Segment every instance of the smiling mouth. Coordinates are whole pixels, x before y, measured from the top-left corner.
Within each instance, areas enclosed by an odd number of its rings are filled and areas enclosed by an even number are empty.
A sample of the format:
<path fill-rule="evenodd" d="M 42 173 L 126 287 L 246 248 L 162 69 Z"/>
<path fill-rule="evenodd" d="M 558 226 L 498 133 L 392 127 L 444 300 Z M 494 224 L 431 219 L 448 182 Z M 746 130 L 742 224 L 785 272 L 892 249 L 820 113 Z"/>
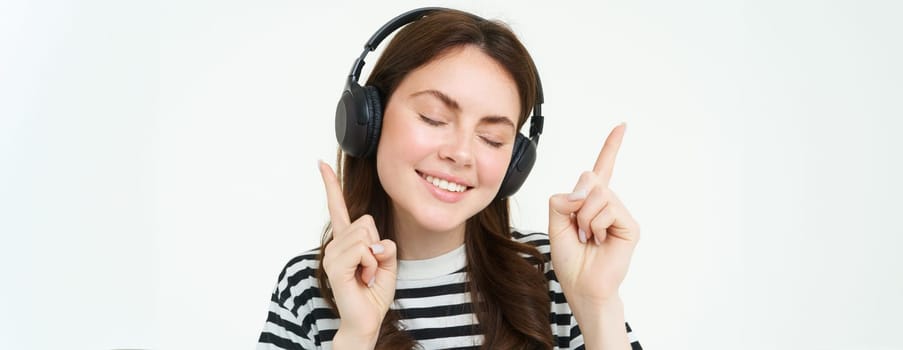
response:
<path fill-rule="evenodd" d="M 417 170 L 418 175 L 434 186 L 440 189 L 450 192 L 454 192 L 459 193 L 464 192 L 472 188 L 464 185 L 452 182 L 429 175 L 426 175 L 418 171 Z"/>

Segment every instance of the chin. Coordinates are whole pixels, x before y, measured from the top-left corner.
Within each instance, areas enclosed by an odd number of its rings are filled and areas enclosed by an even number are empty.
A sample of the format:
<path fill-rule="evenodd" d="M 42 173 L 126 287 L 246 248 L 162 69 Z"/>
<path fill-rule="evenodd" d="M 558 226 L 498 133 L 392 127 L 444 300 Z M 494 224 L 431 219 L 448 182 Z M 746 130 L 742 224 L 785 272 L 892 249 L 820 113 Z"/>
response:
<path fill-rule="evenodd" d="M 472 215 L 454 214 L 450 215 L 447 211 L 444 212 L 438 211 L 433 213 L 427 212 L 416 216 L 418 223 L 426 230 L 434 232 L 446 232 L 454 230 L 465 224 L 466 222 Z"/>
<path fill-rule="evenodd" d="M 428 207 L 415 208 L 414 214 L 414 218 L 423 229 L 432 232 L 446 232 L 453 231 L 463 226 L 476 212 L 472 213 L 464 213 L 461 209 Z"/>

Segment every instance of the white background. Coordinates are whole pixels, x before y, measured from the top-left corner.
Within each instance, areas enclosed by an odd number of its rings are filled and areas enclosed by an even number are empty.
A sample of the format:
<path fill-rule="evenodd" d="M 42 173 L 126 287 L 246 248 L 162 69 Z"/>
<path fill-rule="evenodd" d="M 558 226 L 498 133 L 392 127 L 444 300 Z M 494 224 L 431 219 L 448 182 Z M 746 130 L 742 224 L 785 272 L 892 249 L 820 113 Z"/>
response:
<path fill-rule="evenodd" d="M 590 2 L 437 2 L 508 22 L 536 58 L 545 88 L 547 122 L 536 169 L 515 199 L 516 226 L 545 230 L 548 195 L 571 190 L 580 172 L 590 168 L 610 128 L 622 121 L 629 123 L 612 186 L 642 225 L 643 236 L 622 291 L 628 320 L 648 349 L 903 349 L 903 275 L 901 205 L 903 106 L 903 6 L 894 1 L 634 1 Z M 334 161 L 333 115 L 345 74 L 367 38 L 389 18 L 424 3 L 409 1 L 381 2 L 233 1 L 13 1 L 0 2 L 0 325 L 0 349 L 252 348 L 264 321 L 270 292 L 285 261 L 316 244 L 328 214 L 315 160 Z"/>

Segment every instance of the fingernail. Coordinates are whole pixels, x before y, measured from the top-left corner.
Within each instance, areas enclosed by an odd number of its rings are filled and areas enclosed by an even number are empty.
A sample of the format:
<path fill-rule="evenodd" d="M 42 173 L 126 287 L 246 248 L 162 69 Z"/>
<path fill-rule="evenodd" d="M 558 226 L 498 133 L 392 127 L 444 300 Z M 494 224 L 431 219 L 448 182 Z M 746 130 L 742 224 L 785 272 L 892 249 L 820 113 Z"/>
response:
<path fill-rule="evenodd" d="M 570 201 L 577 201 L 585 199 L 587 196 L 587 191 L 585 190 L 578 190 L 568 194 L 567 199 Z"/>
<path fill-rule="evenodd" d="M 372 288 L 374 284 L 375 280 L 375 276 L 371 277 L 368 283 L 368 288 Z"/>
<path fill-rule="evenodd" d="M 587 239 L 585 231 L 583 229 L 579 229 L 578 232 L 578 238 L 580 241 L 580 242 L 585 244 L 587 241 Z"/>
<path fill-rule="evenodd" d="M 594 240 L 597 245 L 601 245 L 601 242 L 598 234 L 596 235 L 594 235 Z"/>
<path fill-rule="evenodd" d="M 384 246 L 378 243 L 370 245 L 370 247 L 371 251 L 375 254 L 379 254 L 383 253 L 385 249 Z"/>

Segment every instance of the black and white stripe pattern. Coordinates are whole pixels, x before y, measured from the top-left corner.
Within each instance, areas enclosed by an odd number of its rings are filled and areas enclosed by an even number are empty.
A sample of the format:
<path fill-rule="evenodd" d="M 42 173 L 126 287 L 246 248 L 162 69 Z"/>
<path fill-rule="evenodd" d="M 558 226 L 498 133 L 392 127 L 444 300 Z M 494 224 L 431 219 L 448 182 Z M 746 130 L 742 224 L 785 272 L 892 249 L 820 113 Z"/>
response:
<path fill-rule="evenodd" d="M 423 349 L 478 349 L 483 340 L 476 317 L 473 312 L 464 269 L 465 260 L 462 247 L 442 257 L 414 263 L 401 262 L 394 303 L 391 308 L 400 312 L 402 327 L 416 340 Z M 319 250 L 315 249 L 291 259 L 281 273 L 271 299 L 268 316 L 258 342 L 257 349 L 331 349 L 332 341 L 340 321 L 321 297 L 318 282 L 313 274 L 319 263 L 317 259 Z M 558 349 L 583 349 L 583 338 L 549 262 L 549 246 L 548 235 L 541 233 L 524 234 L 513 232 L 514 239 L 536 246 L 546 259 L 545 268 L 551 299 L 550 325 Z M 642 349 L 630 327 L 626 325 L 632 349 Z M 427 276 L 424 272 L 437 270 L 438 274 Z"/>

